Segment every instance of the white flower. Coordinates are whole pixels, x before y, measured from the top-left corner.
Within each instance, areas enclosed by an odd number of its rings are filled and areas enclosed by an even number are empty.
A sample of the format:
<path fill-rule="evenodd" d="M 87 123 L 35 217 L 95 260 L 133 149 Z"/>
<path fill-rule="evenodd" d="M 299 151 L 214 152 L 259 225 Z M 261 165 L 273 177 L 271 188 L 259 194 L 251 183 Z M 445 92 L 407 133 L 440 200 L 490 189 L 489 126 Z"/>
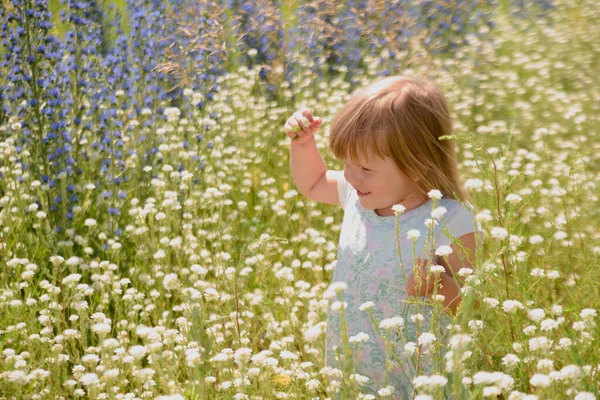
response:
<path fill-rule="evenodd" d="M 534 245 L 540 243 L 544 240 L 542 236 L 538 235 L 534 235 L 529 238 L 529 243 Z"/>
<path fill-rule="evenodd" d="M 551 347 L 552 343 L 552 342 L 548 340 L 548 338 L 541 336 L 542 337 L 538 337 L 530 339 L 528 345 L 529 343 L 529 350 L 532 351 L 540 350 L 543 351 L 547 350 Z"/>
<path fill-rule="evenodd" d="M 550 319 L 546 319 L 541 322 L 540 327 L 542 331 L 551 331 L 555 329 L 559 326 L 558 322 L 553 319 L 549 318 Z"/>
<path fill-rule="evenodd" d="M 207 301 L 208 300 L 216 300 L 220 298 L 220 296 L 219 292 L 215 289 L 211 287 L 210 287 L 206 289 L 205 288 L 204 295 Z"/>
<path fill-rule="evenodd" d="M 343 281 L 337 281 L 333 282 L 329 285 L 328 290 L 332 291 L 337 294 L 337 293 L 341 293 L 340 292 L 347 289 L 347 283 Z"/>
<path fill-rule="evenodd" d="M 452 336 L 449 340 L 450 347 L 454 350 L 461 350 L 465 348 L 472 340 L 471 336 L 466 334 L 457 334 Z"/>
<path fill-rule="evenodd" d="M 443 266 L 437 265 L 432 265 L 429 267 L 429 271 L 433 273 L 441 273 L 445 271 L 445 269 Z"/>
<path fill-rule="evenodd" d="M 530 380 L 530 384 L 533 386 L 538 387 L 547 387 L 550 385 L 551 381 L 549 376 L 547 375 L 537 373 L 535 374 L 534 374 Z"/>
<path fill-rule="evenodd" d="M 446 385 L 448 380 L 446 377 L 438 375 L 434 375 L 430 376 L 418 376 L 413 379 L 413 383 L 416 388 L 424 387 L 429 388 L 442 387 Z"/>
<path fill-rule="evenodd" d="M 550 372 L 551 370 L 554 374 L 558 375 L 559 373 L 555 371 L 554 370 L 554 364 L 552 360 L 548 359 L 542 359 L 538 361 L 537 365 L 537 369 L 540 371 L 545 371 Z"/>
<path fill-rule="evenodd" d="M 452 246 L 445 245 L 441 245 L 443 246 L 438 247 L 435 252 L 435 255 L 440 256 L 445 256 L 451 254 L 453 251 L 451 247 Z"/>
<path fill-rule="evenodd" d="M 363 375 L 357 374 L 351 374 L 349 378 L 355 381 L 356 381 L 359 386 L 359 387 L 363 387 L 370 379 L 369 377 Z"/>
<path fill-rule="evenodd" d="M 424 222 L 428 229 L 431 229 L 435 227 L 438 223 L 439 222 L 434 219 L 430 218 L 427 218 Z"/>
<path fill-rule="evenodd" d="M 585 309 L 584 309 L 580 312 L 580 316 L 584 321 L 591 320 L 597 315 L 597 314 L 596 310 L 588 308 Z"/>
<path fill-rule="evenodd" d="M 510 390 L 514 383 L 514 378 L 502 372 L 493 372 L 481 371 L 476 373 L 473 377 L 473 384 L 485 384 L 498 386 L 502 390 Z"/>
<path fill-rule="evenodd" d="M 353 336 L 349 337 L 349 342 L 352 343 L 362 343 L 368 340 L 370 336 L 363 332 L 359 332 L 358 334 Z"/>
<path fill-rule="evenodd" d="M 404 350 L 406 354 L 410 356 L 414 354 L 415 353 L 417 344 L 414 342 L 407 342 L 404 346 Z"/>
<path fill-rule="evenodd" d="M 140 360 L 141 359 L 145 356 L 146 352 L 146 348 L 144 346 L 138 345 L 134 345 L 136 346 L 132 346 L 129 350 L 129 354 L 135 358 L 136 360 Z"/>
<path fill-rule="evenodd" d="M 545 316 L 545 314 L 544 310 L 540 308 L 535 308 L 537 309 L 533 309 L 528 312 L 528 317 L 535 322 L 539 323 Z"/>
<path fill-rule="evenodd" d="M 464 267 L 458 271 L 458 275 L 464 278 L 470 275 L 474 272 L 472 268 L 468 268 Z"/>
<path fill-rule="evenodd" d="M 392 395 L 395 389 L 394 386 L 387 386 L 385 387 L 380 389 L 376 392 L 382 397 L 388 396 Z"/>
<path fill-rule="evenodd" d="M 483 396 L 486 397 L 492 397 L 492 395 L 495 399 L 501 392 L 500 388 L 499 388 L 496 386 L 488 386 L 490 387 L 485 387 L 483 391 Z"/>
<path fill-rule="evenodd" d="M 406 209 L 405 206 L 404 206 L 400 204 L 396 204 L 392 206 L 392 209 L 396 215 L 402 214 Z"/>
<path fill-rule="evenodd" d="M 480 189 L 483 185 L 483 183 L 481 179 L 476 178 L 466 179 L 464 186 L 467 189 Z"/>
<path fill-rule="evenodd" d="M 415 229 L 412 229 L 408 231 L 407 234 L 408 239 L 413 240 L 415 240 L 421 236 L 420 231 Z"/>
<path fill-rule="evenodd" d="M 169 122 L 173 122 L 178 120 L 181 114 L 181 111 L 176 107 L 166 107 L 164 110 L 164 114 Z"/>
<path fill-rule="evenodd" d="M 558 316 L 562 314 L 562 306 L 558 305 L 556 305 L 552 307 L 551 311 L 553 315 Z"/>
<path fill-rule="evenodd" d="M 491 211 L 487 209 L 484 209 L 475 215 L 476 222 L 482 223 L 483 222 L 488 222 L 493 220 L 493 218 L 491 215 Z"/>
<path fill-rule="evenodd" d="M 79 274 L 71 274 L 64 278 L 63 279 L 63 284 L 67 286 L 73 286 L 79 282 L 81 278 L 81 275 Z"/>
<path fill-rule="evenodd" d="M 374 303 L 371 301 L 369 301 L 364 303 L 359 306 L 359 310 L 364 311 L 370 309 L 374 306 Z"/>
<path fill-rule="evenodd" d="M 422 314 L 418 313 L 410 316 L 410 318 L 413 323 L 422 322 L 423 322 L 425 318 L 424 317 Z"/>
<path fill-rule="evenodd" d="M 177 275 L 173 273 L 172 273 L 165 275 L 163 279 L 163 285 L 166 290 L 171 291 L 176 289 L 179 287 L 179 283 Z"/>
<path fill-rule="evenodd" d="M 586 328 L 585 323 L 582 321 L 577 321 L 572 324 L 572 328 L 577 331 L 584 331 Z"/>
<path fill-rule="evenodd" d="M 534 268 L 530 273 L 531 276 L 536 277 L 542 277 L 545 275 L 545 271 L 543 269 L 539 268 Z"/>
<path fill-rule="evenodd" d="M 50 261 L 54 266 L 58 266 L 60 265 L 64 262 L 64 258 L 61 256 L 52 256 L 50 257 Z"/>
<path fill-rule="evenodd" d="M 348 303 L 344 301 L 334 301 L 331 306 L 332 310 L 336 311 L 340 311 L 342 309 L 346 309 L 348 305 Z"/>
<path fill-rule="evenodd" d="M 111 325 L 106 323 L 98 323 L 93 325 L 92 326 L 92 331 L 100 335 L 102 335 L 110 333 L 111 329 Z"/>
<path fill-rule="evenodd" d="M 483 302 L 491 308 L 495 308 L 497 305 L 498 307 L 499 301 L 496 299 L 487 297 L 483 299 Z"/>
<path fill-rule="evenodd" d="M 481 320 L 470 320 L 467 325 L 469 325 L 467 326 L 473 330 L 473 331 L 480 330 L 483 328 L 483 321 Z"/>
<path fill-rule="evenodd" d="M 304 337 L 307 341 L 312 342 L 316 340 L 324 331 L 323 330 L 323 324 L 320 323 L 307 329 L 304 333 Z"/>
<path fill-rule="evenodd" d="M 561 369 L 559 373 L 560 379 L 565 380 L 572 380 L 576 379 L 581 376 L 582 371 L 580 367 L 576 365 L 572 364 L 566 366 Z"/>
<path fill-rule="evenodd" d="M 98 384 L 99 382 L 98 376 L 94 373 L 88 373 L 86 374 L 85 374 L 79 378 L 79 382 L 84 386 L 90 386 L 88 385 Z"/>
<path fill-rule="evenodd" d="M 16 371 L 10 371 L 7 373 L 3 373 L 3 375 L 6 374 L 6 379 L 10 382 L 15 383 L 18 385 L 24 385 L 28 383 L 31 378 L 27 375 L 26 375 L 24 371 L 18 370 L 14 370 Z"/>
<path fill-rule="evenodd" d="M 562 240 L 566 238 L 568 236 L 566 232 L 562 231 L 558 231 L 554 233 L 553 238 L 556 240 Z"/>
<path fill-rule="evenodd" d="M 83 260 L 76 256 L 73 256 L 66 260 L 66 265 L 71 266 L 78 266 L 82 261 Z"/>
<path fill-rule="evenodd" d="M 434 302 L 438 302 L 441 303 L 445 300 L 445 296 L 440 294 L 436 294 L 432 299 Z"/>
<path fill-rule="evenodd" d="M 99 356 L 95 354 L 87 354 L 82 357 L 81 358 L 82 363 L 88 365 L 96 365 L 100 360 Z"/>
<path fill-rule="evenodd" d="M 510 235 L 509 238 L 509 242 L 513 249 L 521 245 L 522 241 L 522 239 L 518 236 L 514 235 Z"/>
<path fill-rule="evenodd" d="M 289 359 L 296 360 L 298 359 L 298 355 L 287 350 L 284 350 L 280 352 L 280 355 L 281 359 L 287 360 Z"/>
<path fill-rule="evenodd" d="M 382 329 L 386 329 L 387 330 L 393 328 L 397 328 L 395 327 L 402 328 L 404 325 L 404 321 L 402 317 L 393 317 L 391 318 L 382 320 L 380 323 L 379 327 Z"/>
<path fill-rule="evenodd" d="M 496 239 L 502 240 L 506 238 L 508 235 L 508 233 L 506 229 L 501 227 L 493 227 L 490 232 L 491 236 Z"/>
<path fill-rule="evenodd" d="M 425 332 L 418 337 L 417 342 L 419 345 L 423 345 L 426 346 L 431 344 L 436 340 L 436 336 L 432 333 L 428 332 Z"/>
<path fill-rule="evenodd" d="M 511 193 L 506 198 L 507 203 L 516 204 L 522 201 L 522 197 L 521 196 L 517 194 Z"/>
<path fill-rule="evenodd" d="M 512 354 L 508 354 L 502 358 L 502 362 L 504 366 L 508 367 L 512 367 L 518 364 L 520 360 L 519 357 L 511 353 Z"/>
<path fill-rule="evenodd" d="M 347 284 L 342 281 L 335 281 L 330 284 L 323 294 L 324 298 L 329 299 L 333 299 L 336 295 L 336 294 L 341 292 L 347 288 Z M 281 270 L 285 270 L 290 279 L 290 281 L 294 280 L 293 273 L 291 269 L 286 267 L 278 271 L 279 275 L 278 277 L 282 277 Z M 298 260 L 298 266 L 300 263 Z"/>
<path fill-rule="evenodd" d="M 414 378 L 412 382 L 415 388 L 420 388 L 427 387 L 429 382 L 429 377 L 427 376 L 418 376 Z"/>
<path fill-rule="evenodd" d="M 554 280 L 559 278 L 560 276 L 560 275 L 559 271 L 553 270 L 551 271 L 549 271 L 546 276 L 547 276 L 548 279 Z"/>
<path fill-rule="evenodd" d="M 508 313 L 512 313 L 519 309 L 523 309 L 524 307 L 522 303 L 516 300 L 505 300 L 503 303 L 502 307 L 504 311 Z"/>
<path fill-rule="evenodd" d="M 429 198 L 439 200 L 443 197 L 442 193 L 438 190 L 436 189 L 434 189 L 428 192 L 428 194 Z"/>
<path fill-rule="evenodd" d="M 432 218 L 437 219 L 441 218 L 447 211 L 448 210 L 444 207 L 440 206 L 441 207 L 436 207 L 433 211 L 432 209 L 431 216 Z"/>

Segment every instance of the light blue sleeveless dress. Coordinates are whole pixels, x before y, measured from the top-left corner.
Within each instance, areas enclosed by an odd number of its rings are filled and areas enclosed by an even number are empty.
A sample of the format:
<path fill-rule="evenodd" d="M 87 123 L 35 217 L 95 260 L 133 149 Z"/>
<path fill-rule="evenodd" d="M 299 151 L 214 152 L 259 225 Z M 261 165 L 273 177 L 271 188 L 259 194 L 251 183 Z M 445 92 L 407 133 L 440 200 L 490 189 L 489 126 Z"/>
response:
<path fill-rule="evenodd" d="M 444 355 L 446 346 L 444 333 L 452 319 L 441 312 L 433 319 L 438 322 L 431 324 L 433 306 L 408 304 L 402 301 L 408 299 L 405 283 L 413 268 L 413 246 L 406 234 L 410 229 L 418 229 L 422 235 L 416 240 L 416 254 L 418 258 L 430 259 L 430 249 L 452 244 L 452 240 L 441 230 L 446 226 L 452 237 L 457 239 L 470 232 L 481 232 L 477 243 L 481 243 L 485 235 L 475 219 L 472 205 L 464 206 L 455 199 L 443 198 L 436 201 L 436 207 L 443 206 L 448 210 L 439 220 L 433 231 L 434 242 L 427 240 L 427 227 L 424 220 L 431 217 L 433 199 L 416 208 L 405 212 L 399 216 L 379 216 L 374 211 L 363 208 L 356 192 L 339 171 L 337 176 L 340 202 L 344 209 L 344 216 L 339 239 L 337 261 L 331 282 L 344 281 L 348 287 L 329 301 L 327 309 L 327 320 L 325 362 L 328 367 L 342 369 L 337 353 L 343 354 L 341 313 L 332 309 L 331 304 L 342 296 L 347 305 L 344 311 L 348 338 L 363 332 L 370 338 L 361 345 L 360 357 L 356 356 L 357 344 L 351 344 L 354 356 L 355 373 L 368 377 L 369 381 L 359 391 L 379 398 L 377 390 L 390 385 L 394 387 L 393 399 L 411 399 L 413 392 L 412 379 L 415 375 L 415 355 L 410 363 L 404 354 L 404 345 L 407 341 L 416 342 L 419 334 L 426 332 L 433 332 L 442 345 L 437 354 Z M 388 331 L 379 329 L 379 321 L 394 317 L 403 317 L 405 326 L 398 337 L 394 332 L 391 338 L 395 353 L 399 359 L 391 359 L 386 365 L 386 344 L 382 334 L 389 335 Z M 432 356 L 426 354 L 421 356 L 418 375 L 432 375 Z M 358 308 L 365 302 L 374 302 L 371 310 L 377 325 L 376 329 L 368 312 Z M 424 321 L 419 323 L 419 328 L 410 320 L 410 316 L 417 313 L 424 315 Z M 397 249 L 396 221 L 399 217 L 400 257 Z M 442 372 L 441 367 L 435 369 Z"/>

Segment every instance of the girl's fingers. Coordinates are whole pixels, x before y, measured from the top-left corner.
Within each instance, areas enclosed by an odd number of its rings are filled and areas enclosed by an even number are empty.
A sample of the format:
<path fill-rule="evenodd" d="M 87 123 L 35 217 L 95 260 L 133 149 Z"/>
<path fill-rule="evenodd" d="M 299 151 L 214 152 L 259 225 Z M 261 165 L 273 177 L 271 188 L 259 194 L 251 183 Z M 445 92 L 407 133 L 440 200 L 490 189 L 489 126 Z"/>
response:
<path fill-rule="evenodd" d="M 296 140 L 300 138 L 313 133 L 312 131 L 318 128 L 322 121 L 317 117 L 313 118 L 311 109 L 304 107 L 293 114 L 288 120 L 284 126 L 284 133 L 293 140 Z"/>
<path fill-rule="evenodd" d="M 311 125 L 311 123 L 307 118 L 303 117 L 299 120 L 300 124 L 303 128 L 309 128 Z"/>
<path fill-rule="evenodd" d="M 294 117 L 299 125 L 303 127 L 308 128 L 312 125 L 313 121 L 312 112 L 308 109 L 304 109 L 300 111 L 299 111 L 294 114 Z"/>
<path fill-rule="evenodd" d="M 284 126 L 284 132 L 287 136 L 293 140 L 297 140 L 298 139 L 306 134 L 302 129 L 301 127 L 296 125 L 291 125 L 288 121 Z"/>
<path fill-rule="evenodd" d="M 291 138 L 293 138 L 297 137 L 296 131 L 297 132 L 301 128 L 297 126 L 293 126 L 288 123 L 286 123 L 283 130 L 286 135 Z"/>

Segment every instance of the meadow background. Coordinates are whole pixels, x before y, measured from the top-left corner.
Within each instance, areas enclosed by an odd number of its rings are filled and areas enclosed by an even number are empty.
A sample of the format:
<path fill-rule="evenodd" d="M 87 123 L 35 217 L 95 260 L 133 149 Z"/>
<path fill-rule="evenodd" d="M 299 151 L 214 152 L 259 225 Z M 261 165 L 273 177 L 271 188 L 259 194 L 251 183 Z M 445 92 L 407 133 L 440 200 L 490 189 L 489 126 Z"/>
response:
<path fill-rule="evenodd" d="M 453 110 L 462 175 L 487 238 L 472 271 L 461 271 L 465 300 L 445 339 L 412 344 L 433 358 L 433 375 L 415 378 L 415 397 L 442 398 L 442 386 L 467 398 L 534 399 L 596 399 L 600 384 L 599 272 L 600 70 L 600 3 L 594 0 L 531 0 L 285 1 L 91 1 L 3 0 L 1 4 L 0 96 L 0 398 L 179 399 L 390 398 L 389 389 L 361 395 L 362 376 L 353 373 L 351 364 L 335 369 L 324 367 L 324 326 L 342 214 L 341 208 L 311 202 L 296 192 L 289 168 L 289 140 L 282 131 L 284 121 L 300 106 L 308 106 L 325 121 L 316 141 L 331 170 L 343 167 L 326 152 L 329 122 L 355 89 L 380 77 L 399 73 L 426 74 L 444 89 Z M 398 352 L 412 353 L 398 328 Z M 359 352 L 361 338 L 353 337 L 349 346 Z M 447 346 L 449 357 L 437 357 L 440 346 Z"/>

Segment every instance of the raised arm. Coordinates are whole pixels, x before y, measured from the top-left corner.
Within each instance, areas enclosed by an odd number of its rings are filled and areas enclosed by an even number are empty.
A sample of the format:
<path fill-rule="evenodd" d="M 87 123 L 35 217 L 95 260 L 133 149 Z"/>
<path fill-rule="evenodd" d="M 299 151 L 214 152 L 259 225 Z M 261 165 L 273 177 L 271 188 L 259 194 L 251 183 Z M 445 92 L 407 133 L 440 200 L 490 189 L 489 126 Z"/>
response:
<path fill-rule="evenodd" d="M 308 198 L 315 201 L 330 204 L 339 204 L 336 173 L 333 171 L 329 171 L 316 145 L 314 134 L 321 124 L 320 118 L 313 118 L 310 110 L 305 108 L 296 112 L 293 116 L 289 118 L 284 127 L 287 135 L 291 138 L 290 145 L 290 162 L 293 180 L 299 192 Z"/>

